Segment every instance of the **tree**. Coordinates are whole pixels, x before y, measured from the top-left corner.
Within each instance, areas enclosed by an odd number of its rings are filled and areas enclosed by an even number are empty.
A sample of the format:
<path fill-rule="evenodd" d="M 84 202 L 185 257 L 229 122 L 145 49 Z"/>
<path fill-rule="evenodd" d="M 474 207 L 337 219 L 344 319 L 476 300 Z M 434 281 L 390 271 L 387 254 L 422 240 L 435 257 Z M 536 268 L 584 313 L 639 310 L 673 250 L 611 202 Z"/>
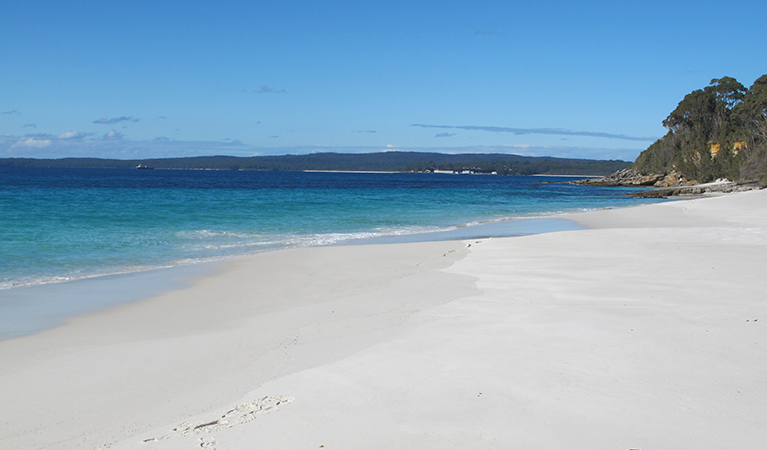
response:
<path fill-rule="evenodd" d="M 707 131 L 710 127 L 711 118 L 715 110 L 715 96 L 713 92 L 699 89 L 687 94 L 684 98 L 662 123 L 665 127 L 669 128 L 671 132 L 683 131 L 686 129 L 702 128 Z"/>
<path fill-rule="evenodd" d="M 722 103 L 726 109 L 731 110 L 739 103 L 743 100 L 747 90 L 743 85 L 734 78 L 725 76 L 725 77 L 718 79 L 712 79 L 709 86 L 704 89 L 714 93 L 717 101 Z"/>
<path fill-rule="evenodd" d="M 743 99 L 746 93 L 746 88 L 734 78 L 725 76 L 719 79 L 712 79 L 709 86 L 704 89 L 714 96 L 714 119 L 716 130 L 721 135 L 725 135 L 727 131 L 725 124 L 729 123 L 729 117 L 731 112 Z"/>
<path fill-rule="evenodd" d="M 711 80 L 710 85 L 703 89 L 696 90 L 685 96 L 674 111 L 663 121 L 663 125 L 675 132 L 681 130 L 690 129 L 700 136 L 710 139 L 718 135 L 725 135 L 732 110 L 743 101 L 746 93 L 746 88 L 734 78 L 725 76 L 719 79 L 715 78 Z"/>
<path fill-rule="evenodd" d="M 757 137 L 763 140 L 767 140 L 767 73 L 756 80 L 749 90 L 745 93 L 742 103 L 739 104 L 737 110 L 738 119 Z"/>

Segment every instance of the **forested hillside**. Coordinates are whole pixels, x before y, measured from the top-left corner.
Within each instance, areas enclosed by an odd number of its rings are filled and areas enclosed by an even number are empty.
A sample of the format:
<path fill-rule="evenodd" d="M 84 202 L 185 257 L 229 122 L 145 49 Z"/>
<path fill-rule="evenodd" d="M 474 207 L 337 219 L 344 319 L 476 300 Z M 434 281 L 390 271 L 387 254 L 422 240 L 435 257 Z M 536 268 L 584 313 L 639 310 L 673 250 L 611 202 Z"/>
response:
<path fill-rule="evenodd" d="M 709 86 L 687 94 L 684 98 L 662 123 L 668 130 L 666 135 L 654 143 L 637 158 L 632 168 L 642 173 L 663 174 L 675 171 L 690 180 L 705 182 L 720 178 L 728 178 L 734 180 L 767 180 L 767 75 L 762 75 L 748 90 L 734 78 L 726 77 L 712 80 Z"/>

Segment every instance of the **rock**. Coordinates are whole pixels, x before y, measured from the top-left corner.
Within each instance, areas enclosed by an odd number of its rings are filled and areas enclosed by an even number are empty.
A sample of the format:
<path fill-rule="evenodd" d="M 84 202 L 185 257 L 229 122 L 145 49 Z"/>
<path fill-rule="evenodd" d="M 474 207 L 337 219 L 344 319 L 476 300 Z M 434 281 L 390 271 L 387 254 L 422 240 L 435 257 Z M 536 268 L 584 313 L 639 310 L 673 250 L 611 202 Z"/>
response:
<path fill-rule="evenodd" d="M 698 185 L 699 184 L 692 185 L 680 186 L 646 191 L 633 194 L 632 197 L 639 198 L 663 198 L 672 196 L 687 195 L 697 195 L 709 193 L 723 193 L 740 192 L 764 189 L 765 185 L 756 181 L 752 181 L 736 182 L 729 181 L 725 182 L 720 182 Z"/>
<path fill-rule="evenodd" d="M 659 180 L 665 176 L 661 174 L 642 174 L 630 168 L 628 169 L 623 169 L 606 177 L 594 179 L 577 180 L 572 182 L 574 184 L 597 186 L 615 187 L 620 186 L 652 186 Z"/>
<path fill-rule="evenodd" d="M 572 184 L 608 187 L 630 187 L 649 186 L 660 188 L 637 193 L 631 196 L 642 198 L 661 198 L 679 195 L 692 195 L 708 193 L 722 193 L 737 192 L 765 188 L 764 184 L 754 181 L 735 182 L 724 179 L 720 179 L 712 183 L 700 184 L 695 180 L 688 180 L 680 173 L 674 170 L 665 174 L 643 174 L 633 169 L 627 168 L 614 173 L 606 177 L 573 181 Z"/>
<path fill-rule="evenodd" d="M 653 187 L 658 187 L 662 188 L 669 187 L 685 186 L 690 185 L 690 182 L 681 174 L 673 170 L 654 183 Z"/>

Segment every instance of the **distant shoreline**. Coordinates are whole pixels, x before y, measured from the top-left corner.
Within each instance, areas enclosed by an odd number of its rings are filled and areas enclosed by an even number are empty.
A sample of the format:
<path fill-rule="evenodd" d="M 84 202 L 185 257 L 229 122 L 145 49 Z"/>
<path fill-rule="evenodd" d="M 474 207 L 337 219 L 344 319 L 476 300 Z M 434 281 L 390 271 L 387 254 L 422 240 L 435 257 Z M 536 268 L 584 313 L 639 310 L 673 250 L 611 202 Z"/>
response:
<path fill-rule="evenodd" d="M 359 153 L 316 153 L 297 155 L 258 156 L 244 157 L 218 155 L 214 156 L 182 157 L 175 158 L 107 159 L 89 157 L 41 159 L 35 158 L 0 158 L 0 167 L 39 168 L 135 169 L 139 166 L 161 170 L 275 171 L 391 173 L 427 172 L 437 171 L 480 174 L 521 175 L 552 174 L 556 172 L 577 173 L 594 173 L 606 176 L 631 165 L 628 161 L 526 156 L 511 154 L 478 153 L 454 154 L 397 151 L 393 152 Z"/>
<path fill-rule="evenodd" d="M 380 173 L 385 174 L 402 173 L 406 173 L 408 172 L 392 171 L 384 171 L 362 170 L 357 171 L 351 170 L 331 170 L 311 169 L 307 169 L 300 172 L 311 173 L 364 173 L 369 174 Z"/>
<path fill-rule="evenodd" d="M 602 176 L 600 175 L 591 175 L 569 174 L 563 175 L 545 174 L 533 174 L 528 176 L 541 177 L 572 177 L 576 178 L 583 177 L 592 178 L 590 177 L 597 178 Z"/>

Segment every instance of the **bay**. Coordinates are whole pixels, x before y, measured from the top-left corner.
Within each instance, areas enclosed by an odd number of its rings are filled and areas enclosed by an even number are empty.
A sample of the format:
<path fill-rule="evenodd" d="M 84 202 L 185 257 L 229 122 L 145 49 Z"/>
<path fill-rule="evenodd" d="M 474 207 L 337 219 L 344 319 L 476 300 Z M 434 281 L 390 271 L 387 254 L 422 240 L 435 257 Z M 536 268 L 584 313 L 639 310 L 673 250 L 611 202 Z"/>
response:
<path fill-rule="evenodd" d="M 513 177 L 481 175 L 386 173 L 199 171 L 96 169 L 33 169 L 0 167 L 0 340 L 29 335 L 61 325 L 70 318 L 178 289 L 215 269 L 203 263 L 279 249 L 317 245 L 389 243 L 521 235 L 577 229 L 578 224 L 556 217 L 561 213 L 630 205 L 658 201 L 629 198 L 630 189 L 601 188 L 564 184 L 570 177 Z"/>

